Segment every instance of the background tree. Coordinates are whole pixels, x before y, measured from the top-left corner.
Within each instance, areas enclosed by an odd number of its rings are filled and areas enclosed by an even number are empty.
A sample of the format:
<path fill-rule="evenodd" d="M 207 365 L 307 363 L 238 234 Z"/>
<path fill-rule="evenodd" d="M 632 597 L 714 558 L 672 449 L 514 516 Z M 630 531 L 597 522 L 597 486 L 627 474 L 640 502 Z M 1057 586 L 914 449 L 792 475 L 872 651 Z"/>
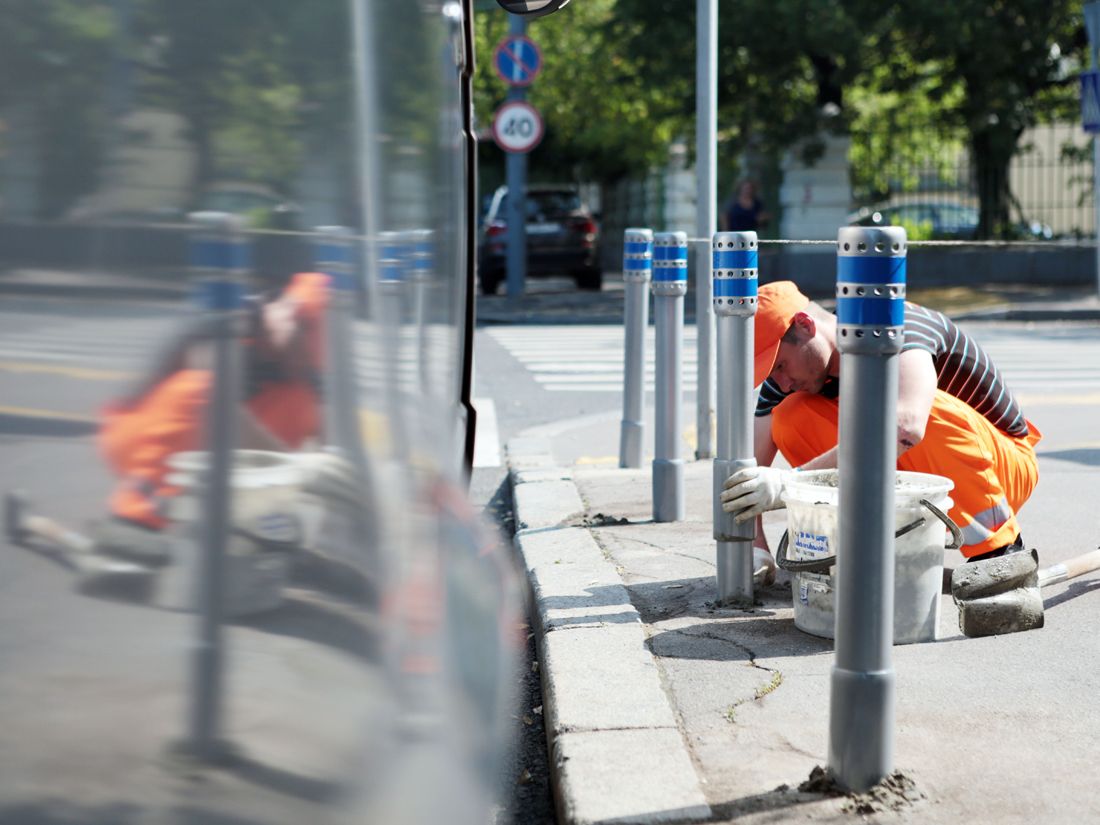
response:
<path fill-rule="evenodd" d="M 922 92 L 929 94 L 929 113 L 940 127 L 964 133 L 975 168 L 980 205 L 979 236 L 1007 235 L 1011 231 L 1009 167 L 1025 128 L 1075 111 L 1077 76 L 1085 43 L 1080 2 L 1068 0 L 964 0 L 933 4 L 912 0 L 894 0 L 891 11 L 895 26 L 881 41 L 880 52 L 891 73 L 878 76 L 878 90 L 902 92 L 911 101 Z"/>
<path fill-rule="evenodd" d="M 23 125 L 31 127 L 37 161 L 39 218 L 60 217 L 77 197 L 95 188 L 103 157 L 104 93 L 109 77 L 111 49 L 115 33 L 113 12 L 109 3 L 56 0 L 52 2 L 13 3 L 5 11 L 4 24 L 0 29 L 0 75 L 5 79 L 0 88 L 0 109 L 10 115 L 16 111 L 26 116 Z"/>

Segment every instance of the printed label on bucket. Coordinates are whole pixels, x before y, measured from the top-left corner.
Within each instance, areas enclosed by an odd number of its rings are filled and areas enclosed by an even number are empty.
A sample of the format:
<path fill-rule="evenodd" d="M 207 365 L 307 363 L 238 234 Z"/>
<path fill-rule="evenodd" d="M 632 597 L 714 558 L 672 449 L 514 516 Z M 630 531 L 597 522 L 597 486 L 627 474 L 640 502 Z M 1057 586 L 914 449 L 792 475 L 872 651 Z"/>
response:
<path fill-rule="evenodd" d="M 800 586 L 799 593 L 799 597 L 800 601 L 803 605 L 807 605 L 809 600 L 808 599 L 809 586 L 807 582 L 803 581 Z"/>
<path fill-rule="evenodd" d="M 800 531 L 795 533 L 794 547 L 797 552 L 796 557 L 804 559 L 808 557 L 821 557 L 829 555 L 829 536 Z"/>

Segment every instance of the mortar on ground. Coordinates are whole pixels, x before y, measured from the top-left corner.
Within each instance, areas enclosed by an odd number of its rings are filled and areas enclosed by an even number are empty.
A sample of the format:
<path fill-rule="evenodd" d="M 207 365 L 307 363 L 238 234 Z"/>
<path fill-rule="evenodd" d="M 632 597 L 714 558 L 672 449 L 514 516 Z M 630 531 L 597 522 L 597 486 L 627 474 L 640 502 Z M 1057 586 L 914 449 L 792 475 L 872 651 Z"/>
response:
<path fill-rule="evenodd" d="M 945 513 L 953 506 L 948 494 L 953 487 L 952 480 L 936 475 L 898 471 L 895 480 L 895 532 L 903 531 L 895 540 L 894 643 L 901 644 L 936 640 L 939 619 L 945 530 L 941 520 L 920 503 L 923 498 Z M 838 474 L 836 470 L 802 471 L 785 486 L 783 495 L 788 514 L 787 551 L 779 554 L 779 564 L 791 571 L 795 626 L 805 632 L 831 640 L 835 634 L 835 600 L 832 567 L 826 572 L 812 572 L 786 567 L 791 562 L 819 561 L 837 554 L 839 540 L 838 519 Z"/>

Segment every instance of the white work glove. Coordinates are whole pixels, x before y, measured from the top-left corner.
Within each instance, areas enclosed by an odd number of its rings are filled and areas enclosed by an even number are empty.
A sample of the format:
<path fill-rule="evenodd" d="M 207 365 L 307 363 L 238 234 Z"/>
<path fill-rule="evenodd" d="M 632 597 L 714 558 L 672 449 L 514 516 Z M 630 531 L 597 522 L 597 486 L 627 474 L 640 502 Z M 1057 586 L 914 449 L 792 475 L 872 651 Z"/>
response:
<path fill-rule="evenodd" d="M 781 494 L 786 481 L 794 472 L 771 467 L 749 467 L 737 471 L 725 481 L 720 498 L 724 512 L 735 513 L 735 522 L 741 523 L 752 519 L 766 511 L 777 509 L 785 506 L 781 499 Z"/>
<path fill-rule="evenodd" d="M 753 546 L 753 579 L 756 586 L 770 585 L 774 583 L 777 569 L 774 559 L 770 551 L 764 548 Z"/>

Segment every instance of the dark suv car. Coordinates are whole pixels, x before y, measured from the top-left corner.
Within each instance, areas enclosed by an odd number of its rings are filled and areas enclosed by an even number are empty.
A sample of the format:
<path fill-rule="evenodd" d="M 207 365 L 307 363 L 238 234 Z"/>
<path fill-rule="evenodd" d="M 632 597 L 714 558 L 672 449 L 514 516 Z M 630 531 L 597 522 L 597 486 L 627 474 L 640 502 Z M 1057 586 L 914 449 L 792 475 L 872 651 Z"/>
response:
<path fill-rule="evenodd" d="M 528 186 L 526 202 L 527 274 L 532 276 L 564 274 L 571 275 L 580 289 L 599 290 L 602 285 L 602 272 L 598 258 L 598 226 L 593 216 L 583 203 L 577 190 L 568 186 Z M 485 294 L 494 294 L 506 277 L 507 233 L 507 187 L 499 187 L 493 195 L 480 234 L 478 256 L 481 291 Z"/>

